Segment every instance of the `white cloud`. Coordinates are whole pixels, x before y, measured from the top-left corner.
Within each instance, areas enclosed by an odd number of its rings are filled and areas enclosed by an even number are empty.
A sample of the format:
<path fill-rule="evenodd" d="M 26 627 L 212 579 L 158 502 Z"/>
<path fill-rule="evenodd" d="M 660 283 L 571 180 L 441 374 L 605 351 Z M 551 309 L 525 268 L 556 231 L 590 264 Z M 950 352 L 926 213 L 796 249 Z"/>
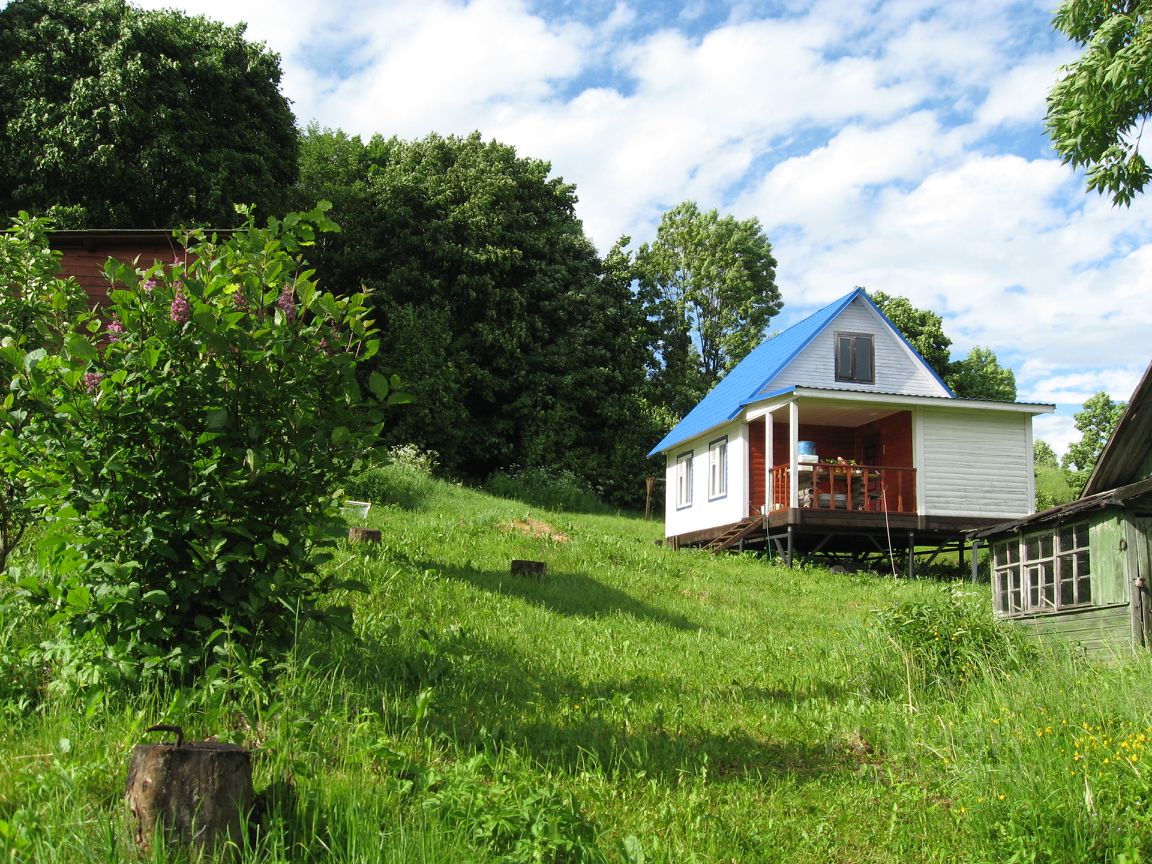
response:
<path fill-rule="evenodd" d="M 639 242 L 650 238 L 662 211 L 684 199 L 762 219 L 775 246 L 787 314 L 796 314 L 862 283 L 943 313 L 958 354 L 979 343 L 1016 368 L 1022 399 L 1059 402 L 1061 413 L 1036 425 L 1066 438 L 1071 408 L 1101 388 L 1123 399 L 1151 356 L 1152 308 L 1144 299 L 1152 277 L 1152 202 L 1143 199 L 1123 211 L 1083 191 L 1083 180 L 1043 150 L 1043 118 L 1046 89 L 1073 51 L 1050 30 L 1051 4 L 1045 0 L 898 0 L 783 2 L 774 17 L 753 1 L 726 5 L 727 17 L 717 24 L 715 3 L 683 4 L 671 13 L 627 0 L 565 10 L 562 18 L 527 0 L 330 0 L 324 4 L 297 0 L 142 0 L 141 5 L 172 6 L 233 22 L 247 19 L 250 35 L 282 54 L 285 88 L 300 118 L 367 135 L 481 132 L 553 163 L 553 172 L 576 184 L 585 228 L 603 250 L 625 231 Z"/>

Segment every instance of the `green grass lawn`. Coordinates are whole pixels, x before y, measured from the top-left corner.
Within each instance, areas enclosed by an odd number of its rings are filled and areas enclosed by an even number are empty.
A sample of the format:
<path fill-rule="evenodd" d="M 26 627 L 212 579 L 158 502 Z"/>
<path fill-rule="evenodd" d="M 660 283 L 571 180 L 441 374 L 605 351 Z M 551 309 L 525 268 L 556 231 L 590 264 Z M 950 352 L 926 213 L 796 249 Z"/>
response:
<path fill-rule="evenodd" d="M 668 550 L 656 545 L 662 526 L 630 517 L 554 512 L 390 468 L 378 470 L 368 525 L 384 532 L 381 545 L 343 546 L 331 566 L 370 589 L 333 599 L 355 606 L 354 634 L 306 627 L 272 685 L 238 662 L 227 676 L 180 691 L 57 695 L 14 683 L 0 690 L 0 861 L 101 862 L 137 860 L 126 835 L 121 798 L 130 750 L 153 722 L 179 722 L 192 738 L 215 736 L 254 747 L 257 790 L 266 790 L 265 818 L 243 861 L 803 862 L 1042 861 L 1104 861 L 1146 853 L 1152 782 L 1144 781 L 1143 735 L 1152 735 L 1151 665 L 1141 657 L 1095 667 L 1060 654 L 990 660 L 975 649 L 935 678 L 924 657 L 943 657 L 941 646 L 980 646 L 977 631 L 935 614 L 959 590 L 965 607 L 991 615 L 986 587 L 777 567 L 755 557 Z M 878 624 L 877 611 L 914 608 L 927 607 L 917 651 Z M 0 606 L 0 664 L 36 633 L 9 604 Z M 540 581 L 509 575 L 515 557 L 546 561 L 549 575 Z"/>

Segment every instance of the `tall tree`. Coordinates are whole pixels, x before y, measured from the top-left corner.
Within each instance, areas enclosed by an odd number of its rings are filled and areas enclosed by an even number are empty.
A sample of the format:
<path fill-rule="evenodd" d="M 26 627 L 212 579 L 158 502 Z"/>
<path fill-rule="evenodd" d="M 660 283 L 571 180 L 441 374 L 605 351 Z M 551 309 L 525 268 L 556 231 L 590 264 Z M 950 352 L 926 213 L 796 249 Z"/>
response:
<path fill-rule="evenodd" d="M 1055 468 L 1059 466 L 1059 461 L 1057 455 L 1049 443 L 1041 439 L 1034 440 L 1034 465 L 1038 467 L 1046 467 Z"/>
<path fill-rule="evenodd" d="M 950 348 L 952 341 L 943 331 L 943 322 L 941 316 L 929 310 L 923 310 L 913 306 L 907 298 L 889 295 L 880 291 L 870 292 L 871 298 L 933 369 L 941 379 L 946 379 L 951 369 Z"/>
<path fill-rule="evenodd" d="M 1081 433 L 1081 439 L 1069 447 L 1062 460 L 1061 464 L 1068 476 L 1069 482 L 1078 495 L 1083 489 L 1096 465 L 1103 450 L 1120 420 L 1127 406 L 1126 401 L 1114 402 L 1106 392 L 1101 391 L 1086 400 L 1081 410 L 1074 415 L 1076 429 Z"/>
<path fill-rule="evenodd" d="M 432 136 L 413 142 L 377 137 L 368 142 L 312 126 L 303 137 L 300 188 L 304 201 L 319 195 L 334 202 L 333 216 L 345 229 L 322 245 L 314 257 L 327 282 L 369 287 L 375 294 L 382 333 L 381 366 L 400 375 L 417 399 L 386 433 L 393 442 L 414 442 L 438 452 L 445 470 L 474 479 L 513 466 L 563 467 L 614 495 L 642 494 L 642 484 L 623 479 L 610 465 L 631 465 L 625 473 L 643 476 L 643 454 L 659 436 L 633 447 L 640 464 L 619 449 L 635 427 L 634 399 L 644 385 L 644 317 L 630 286 L 631 275 L 621 250 L 601 262 L 574 213 L 575 191 L 540 160 L 519 157 L 512 147 L 472 135 L 466 138 Z"/>
<path fill-rule="evenodd" d="M 1134 196 L 1142 191 L 1152 175 L 1152 170 L 1140 150 L 1143 126 L 1152 114 L 1152 89 L 1149 85 L 1149 70 L 1152 66 L 1152 6 L 1151 0 L 1064 0 L 1054 19 L 1054 27 L 1085 49 L 1078 60 L 1064 67 L 1064 76 L 1053 86 L 1048 98 L 1047 126 L 1056 150 L 1068 164 L 1087 168 L 1088 188 L 1110 196 L 1115 204 L 1129 204 Z"/>
<path fill-rule="evenodd" d="M 878 292 L 869 292 L 872 299 L 945 383 L 961 398 L 980 399 L 1000 401 L 1015 401 L 1017 393 L 1014 372 L 1000 365 L 994 352 L 989 348 L 976 346 L 961 360 L 951 360 L 949 349 L 953 341 L 944 333 L 941 315 L 915 307 L 905 298 Z"/>
<path fill-rule="evenodd" d="M 636 256 L 637 275 L 652 318 L 659 325 L 654 376 L 674 413 L 683 414 L 728 371 L 763 340 L 767 326 L 783 305 L 775 279 L 776 262 L 771 244 L 757 219 L 738 220 L 711 210 L 703 213 L 694 202 L 684 202 L 663 215 L 654 242 L 640 246 Z"/>
<path fill-rule="evenodd" d="M 1017 390 L 1014 372 L 1010 369 L 1000 365 L 995 354 L 991 349 L 980 346 L 974 346 L 966 357 L 951 363 L 946 381 L 956 394 L 962 398 L 1002 401 L 1016 401 Z"/>
<path fill-rule="evenodd" d="M 58 222 L 69 227 L 169 227 L 196 222 L 218 225 L 238 224 L 232 203 L 254 203 L 265 212 L 279 211 L 296 173 L 298 135 L 288 101 L 280 91 L 279 57 L 262 46 L 245 40 L 243 25 L 233 27 L 171 11 L 142 11 L 121 0 L 14 0 L 0 11 L 0 213 L 52 211 Z"/>

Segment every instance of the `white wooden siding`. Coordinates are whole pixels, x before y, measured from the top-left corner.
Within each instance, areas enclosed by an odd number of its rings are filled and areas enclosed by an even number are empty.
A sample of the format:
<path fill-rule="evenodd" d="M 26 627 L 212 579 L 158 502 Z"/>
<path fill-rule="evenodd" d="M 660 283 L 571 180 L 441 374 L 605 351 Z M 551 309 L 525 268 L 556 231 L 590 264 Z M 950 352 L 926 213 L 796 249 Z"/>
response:
<path fill-rule="evenodd" d="M 1018 517 L 1033 512 L 1033 461 L 1029 441 L 1030 415 L 1013 412 L 984 412 L 952 411 L 924 408 L 917 412 L 918 477 L 921 497 L 919 510 L 922 514 L 947 516 Z"/>
<path fill-rule="evenodd" d="M 748 427 L 742 422 L 734 422 L 677 447 L 667 453 L 665 497 L 665 536 L 669 537 L 737 522 L 745 516 L 749 492 L 748 481 Z M 727 459 L 727 495 L 712 502 L 708 497 L 708 444 L 726 435 L 728 440 Z M 693 453 L 693 499 L 692 506 L 678 509 L 676 505 L 676 465 L 678 457 L 689 450 Z"/>
<path fill-rule="evenodd" d="M 948 396 L 947 391 L 930 371 L 862 298 L 857 298 L 764 388 L 762 393 L 793 386 L 802 386 L 926 396 Z M 835 375 L 835 336 L 836 332 L 869 333 L 873 335 L 875 365 L 874 384 L 837 381 Z"/>

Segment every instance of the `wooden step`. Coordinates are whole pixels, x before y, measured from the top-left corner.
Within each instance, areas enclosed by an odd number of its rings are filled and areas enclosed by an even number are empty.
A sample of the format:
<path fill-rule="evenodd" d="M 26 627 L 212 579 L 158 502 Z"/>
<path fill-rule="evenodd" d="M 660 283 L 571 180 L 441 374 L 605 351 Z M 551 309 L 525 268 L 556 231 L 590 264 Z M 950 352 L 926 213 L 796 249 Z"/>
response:
<path fill-rule="evenodd" d="M 734 546 L 752 534 L 763 528 L 763 517 L 757 514 L 748 517 L 733 525 L 721 535 L 706 544 L 703 548 L 718 553 L 726 550 Z"/>

